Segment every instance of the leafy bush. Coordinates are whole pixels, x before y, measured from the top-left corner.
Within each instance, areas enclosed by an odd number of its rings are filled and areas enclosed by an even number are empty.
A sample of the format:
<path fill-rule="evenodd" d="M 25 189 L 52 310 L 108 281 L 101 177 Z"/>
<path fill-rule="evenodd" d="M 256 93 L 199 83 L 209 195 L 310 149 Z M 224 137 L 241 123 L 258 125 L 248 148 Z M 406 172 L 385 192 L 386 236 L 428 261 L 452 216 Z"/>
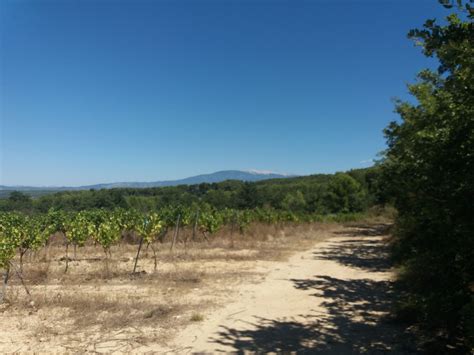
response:
<path fill-rule="evenodd" d="M 401 285 L 409 292 L 404 302 L 405 308 L 428 330 L 445 335 L 445 341 L 455 345 L 460 337 L 465 344 L 472 342 L 474 267 L 474 220 L 473 216 L 474 182 L 474 29 L 472 8 L 466 5 L 459 17 L 455 14 L 448 16 L 446 24 L 441 25 L 429 19 L 422 30 L 412 30 L 409 34 L 423 49 L 424 55 L 436 57 L 440 63 L 438 71 L 425 70 L 420 73 L 418 82 L 408 87 L 418 103 L 397 102 L 396 111 L 401 115 L 402 123 L 392 122 L 385 131 L 388 147 L 382 166 L 382 176 L 399 212 L 395 232 L 397 239 L 394 245 L 394 259 L 404 266 L 400 276 Z"/>

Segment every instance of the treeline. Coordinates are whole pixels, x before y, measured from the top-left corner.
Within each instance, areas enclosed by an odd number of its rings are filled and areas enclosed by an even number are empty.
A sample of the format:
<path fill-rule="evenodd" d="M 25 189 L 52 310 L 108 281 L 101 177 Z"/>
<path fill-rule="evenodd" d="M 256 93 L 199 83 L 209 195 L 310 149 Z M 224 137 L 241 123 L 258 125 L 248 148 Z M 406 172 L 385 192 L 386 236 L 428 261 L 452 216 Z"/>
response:
<path fill-rule="evenodd" d="M 440 1 L 442 5 L 455 11 L 443 22 L 428 19 L 422 29 L 412 30 L 408 35 L 420 46 L 426 56 L 436 58 L 439 62 L 438 71 L 426 70 L 419 73 L 417 82 L 408 87 L 416 102 L 397 102 L 396 110 L 402 119 L 398 122 L 392 122 L 385 131 L 388 147 L 382 167 L 382 180 L 385 191 L 392 197 L 399 214 L 396 223 L 393 255 L 400 268 L 399 286 L 405 292 L 398 305 L 398 315 L 407 321 L 414 323 L 426 332 L 428 340 L 425 345 L 427 353 L 437 354 L 454 353 L 472 353 L 474 346 L 474 22 L 474 7 L 471 1 Z"/>
<path fill-rule="evenodd" d="M 363 211 L 381 199 L 377 186 L 378 168 L 350 170 L 345 173 L 313 175 L 309 176 L 251 182 L 231 180 L 218 183 L 205 183 L 194 185 L 184 185 L 169 187 L 145 188 L 125 188 L 60 192 L 33 198 L 21 192 L 11 192 L 8 198 L 0 199 L 0 212 L 18 211 L 30 214 L 45 213 L 51 209 L 70 211 L 78 211 L 101 208 L 103 209 L 130 208 L 145 212 L 158 210 L 168 206 L 179 206 L 208 205 L 217 209 L 245 209 L 264 208 L 285 211 L 300 214 L 312 214 L 351 213 Z"/>

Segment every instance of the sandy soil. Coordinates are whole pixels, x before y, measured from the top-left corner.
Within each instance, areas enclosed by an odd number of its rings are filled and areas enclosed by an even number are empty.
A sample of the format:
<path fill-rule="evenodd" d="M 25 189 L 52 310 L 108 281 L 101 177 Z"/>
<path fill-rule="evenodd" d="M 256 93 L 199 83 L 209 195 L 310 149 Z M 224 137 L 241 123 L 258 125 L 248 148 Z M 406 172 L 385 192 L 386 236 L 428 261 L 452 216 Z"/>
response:
<path fill-rule="evenodd" d="M 201 324 L 193 324 L 178 334 L 174 345 L 167 350 L 192 353 L 231 352 L 315 352 L 340 354 L 351 353 L 416 353 L 413 339 L 387 317 L 392 301 L 392 273 L 387 262 L 386 247 L 387 236 L 382 234 L 383 226 L 359 226 L 336 231 L 334 237 L 290 258 L 288 262 L 274 264 L 263 282 L 242 286 L 232 303 L 207 315 Z"/>
<path fill-rule="evenodd" d="M 260 229 L 255 232 L 255 237 L 240 240 L 230 250 L 225 240 L 195 246 L 189 251 L 178 250 L 171 254 L 166 246 L 162 246 L 158 256 L 158 271 L 153 273 L 153 259 L 144 255 L 140 262 L 140 274 L 132 277 L 130 273 L 136 246 L 118 246 L 114 251 L 109 273 L 105 278 L 99 249 L 97 257 L 91 257 L 95 249 L 86 250 L 73 262 L 66 275 L 60 249 L 53 251 L 49 261 L 34 260 L 25 266 L 25 272 L 35 303 L 33 308 L 18 282 L 11 284 L 9 294 L 10 302 L 0 307 L 0 352 L 85 353 L 166 353 L 270 352 L 327 353 L 415 353 L 412 338 L 387 317 L 393 298 L 391 281 L 393 274 L 387 263 L 385 226 L 372 224 L 355 226 L 319 225 L 265 233 Z"/>
<path fill-rule="evenodd" d="M 29 253 L 24 259 L 23 277 L 31 293 L 31 298 L 27 296 L 17 276 L 13 275 L 9 282 L 5 303 L 0 304 L 0 353 L 65 353 L 93 353 L 162 351 L 184 327 L 193 322 L 202 323 L 207 314 L 230 301 L 242 285 L 261 282 L 274 264 L 330 236 L 330 231 L 338 226 L 323 224 L 278 226 L 262 225 L 251 226 L 244 235 L 236 234 L 234 239 L 225 229 L 208 242 L 198 240 L 185 247 L 181 242 L 170 252 L 170 243 L 156 244 L 158 265 L 155 271 L 152 249 L 145 248 L 140 259 L 137 274 L 131 274 L 137 248 L 136 244 L 121 243 L 114 246 L 106 263 L 102 249 L 92 244 L 78 249 L 76 257 L 72 253 L 67 274 L 65 270 L 65 249 L 60 238 L 53 239 L 51 245 L 35 253 Z"/>

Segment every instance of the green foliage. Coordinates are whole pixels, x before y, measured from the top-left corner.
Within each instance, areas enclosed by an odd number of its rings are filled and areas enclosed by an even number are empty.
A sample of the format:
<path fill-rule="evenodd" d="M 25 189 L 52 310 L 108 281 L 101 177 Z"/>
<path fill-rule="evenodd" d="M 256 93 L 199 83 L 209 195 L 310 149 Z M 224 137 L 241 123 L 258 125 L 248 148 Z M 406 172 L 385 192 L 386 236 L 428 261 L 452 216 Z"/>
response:
<path fill-rule="evenodd" d="M 69 220 L 66 228 L 69 232 L 67 235 L 68 240 L 74 244 L 78 246 L 83 246 L 88 239 L 94 232 L 94 227 L 92 224 L 90 216 L 91 216 L 91 211 L 82 211 L 77 213 L 74 217 Z"/>
<path fill-rule="evenodd" d="M 0 269 L 7 269 L 10 261 L 14 256 L 15 254 L 15 246 L 12 242 L 8 235 L 2 231 L 0 231 Z"/>
<path fill-rule="evenodd" d="M 300 212 L 305 211 L 307 203 L 303 194 L 300 190 L 295 191 L 297 192 L 291 193 L 287 193 L 285 197 L 282 202 L 282 208 L 285 210 L 295 212 Z"/>
<path fill-rule="evenodd" d="M 399 212 L 396 230 L 397 240 L 394 257 L 405 267 L 401 277 L 402 284 L 409 293 L 407 303 L 417 311 L 417 319 L 428 327 L 444 334 L 450 339 L 460 336 L 467 342 L 474 341 L 472 313 L 474 272 L 474 219 L 472 215 L 474 196 L 474 30 L 472 9 L 459 2 L 464 11 L 458 16 L 454 14 L 448 16 L 447 23 L 441 24 L 429 19 L 421 30 L 412 30 L 409 35 L 422 48 L 425 55 L 436 57 L 440 64 L 437 73 L 426 69 L 418 75 L 418 82 L 409 86 L 409 90 L 418 103 L 397 102 L 396 111 L 400 114 L 401 122 L 392 122 L 385 131 L 389 148 L 381 167 L 385 193 L 392 197 Z"/>
<path fill-rule="evenodd" d="M 43 216 L 37 216 L 33 217 L 16 213 L 2 213 L 0 216 L 0 268 L 6 268 L 9 262 L 14 255 L 17 248 L 20 252 L 21 257 L 27 250 L 35 250 L 44 245 L 46 241 L 47 235 L 44 233 L 45 225 Z"/>
<path fill-rule="evenodd" d="M 152 243 L 157 236 L 161 231 L 163 227 L 163 223 L 160 217 L 157 213 L 151 213 L 143 214 L 136 216 L 138 217 L 136 221 L 135 228 L 134 230 L 141 236 L 146 243 Z"/>
<path fill-rule="evenodd" d="M 19 246 L 21 242 L 22 228 L 22 216 L 18 214 L 12 213 L 1 213 L 0 216 L 0 268 L 7 269 L 10 261 L 15 255 L 15 251 Z"/>
<path fill-rule="evenodd" d="M 31 202 L 31 198 L 23 193 L 18 191 L 12 191 L 10 194 L 8 199 L 13 202 L 16 203 L 27 203 Z"/>
<path fill-rule="evenodd" d="M 21 236 L 19 248 L 21 249 L 23 253 L 28 250 L 35 250 L 44 245 L 48 235 L 44 233 L 45 227 L 44 220 L 42 216 L 23 216 L 20 227 L 21 232 Z"/>
<path fill-rule="evenodd" d="M 333 199 L 328 198 L 328 191 L 331 183 L 338 176 L 320 174 L 307 176 L 254 182 L 226 181 L 219 183 L 152 188 L 142 188 L 138 189 L 128 188 L 82 191 L 66 191 L 26 200 L 24 195 L 13 200 L 0 198 L 0 211 L 19 211 L 31 214 L 46 213 L 51 209 L 65 211 L 77 211 L 100 209 L 113 210 L 120 209 L 144 212 L 163 211 L 167 218 L 174 214 L 174 222 L 169 222 L 168 227 L 176 222 L 177 214 L 173 211 L 180 207 L 195 213 L 196 206 L 209 205 L 217 210 L 230 209 L 247 209 L 264 208 L 285 211 L 290 211 L 295 214 L 311 214 L 340 213 L 345 208 L 344 204 L 335 204 Z M 374 183 L 375 168 L 352 170 L 346 173 L 360 184 L 362 195 L 367 196 L 367 201 L 378 202 L 386 202 L 376 196 L 380 191 Z M 187 215 L 183 213 L 182 218 L 183 222 L 190 223 L 187 219 Z"/>
<path fill-rule="evenodd" d="M 329 183 L 328 192 L 328 197 L 329 207 L 332 212 L 339 212 L 346 213 L 355 212 L 363 210 L 366 196 L 361 186 L 354 178 L 347 174 L 343 173 L 337 173 Z"/>
<path fill-rule="evenodd" d="M 95 223 L 93 229 L 93 236 L 98 244 L 101 245 L 104 250 L 109 250 L 111 246 L 119 240 L 121 236 L 121 223 L 119 215 L 116 215 L 112 212 L 107 211 L 103 210 L 98 210 L 100 211 L 96 211 L 95 219 Z"/>
<path fill-rule="evenodd" d="M 198 226 L 199 230 L 204 233 L 208 233 L 213 234 L 217 232 L 222 226 L 224 219 L 221 213 L 211 208 L 206 208 L 199 211 Z"/>
<path fill-rule="evenodd" d="M 33 202 L 32 198 L 28 195 L 24 193 L 17 191 L 13 191 L 9 193 L 9 194 L 7 199 L 0 200 L 4 204 L 0 203 L 0 210 L 7 211 L 14 211 L 12 210 L 19 211 L 30 212 L 33 208 Z"/>
<path fill-rule="evenodd" d="M 62 233 L 67 238 L 67 233 L 70 226 L 71 217 L 72 217 L 71 213 L 66 212 L 61 210 L 54 209 L 50 209 L 45 217 L 45 225 L 46 225 L 45 229 L 47 234 L 51 235 L 57 233 Z"/>
<path fill-rule="evenodd" d="M 323 221 L 340 222 L 350 221 L 362 218 L 360 214 L 340 214 L 322 215 L 294 212 L 269 208 L 261 208 L 241 210 L 227 208 L 220 211 L 208 204 L 193 205 L 189 208 L 182 206 L 170 206 L 154 212 L 140 212 L 136 210 L 119 208 L 111 211 L 103 209 L 95 209 L 80 211 L 76 213 L 50 209 L 47 213 L 30 216 L 25 214 L 13 212 L 0 212 L 0 268 L 7 268 L 11 259 L 15 256 L 16 251 L 20 251 L 20 258 L 28 250 L 35 250 L 44 246 L 48 239 L 53 234 L 60 233 L 65 237 L 66 245 L 84 246 L 87 241 L 94 241 L 102 247 L 107 255 L 112 245 L 120 240 L 123 231 L 133 232 L 142 237 L 145 243 L 150 244 L 168 228 L 174 228 L 179 220 L 180 227 L 188 226 L 192 228 L 196 225 L 197 229 L 205 235 L 210 234 L 215 234 L 225 225 L 244 233 L 251 223 L 256 222 L 274 224 Z"/>

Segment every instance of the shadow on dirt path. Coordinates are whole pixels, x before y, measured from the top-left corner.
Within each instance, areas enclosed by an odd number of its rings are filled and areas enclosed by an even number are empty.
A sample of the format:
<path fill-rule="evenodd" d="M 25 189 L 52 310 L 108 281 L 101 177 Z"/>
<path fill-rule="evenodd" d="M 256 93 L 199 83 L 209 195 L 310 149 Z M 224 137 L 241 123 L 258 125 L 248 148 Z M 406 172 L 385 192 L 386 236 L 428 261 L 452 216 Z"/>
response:
<path fill-rule="evenodd" d="M 214 338 L 213 342 L 222 346 L 231 347 L 238 353 L 252 352 L 284 352 L 340 354 L 361 353 L 371 354 L 388 353 L 408 354 L 417 352 L 412 336 L 390 320 L 388 316 L 393 300 L 393 285 L 390 279 L 390 264 L 388 259 L 385 233 L 387 225 L 360 225 L 335 232 L 336 236 L 320 250 L 315 250 L 313 254 L 314 262 L 313 267 L 314 277 L 301 279 L 293 278 L 288 280 L 295 289 L 302 291 L 301 297 L 315 297 L 315 309 L 308 309 L 308 315 L 299 315 L 299 319 L 266 319 L 255 316 L 249 327 L 221 327 L 218 336 Z M 317 269 L 320 264 L 323 271 Z M 333 263 L 337 264 L 331 269 Z"/>
<path fill-rule="evenodd" d="M 314 253 L 316 258 L 322 260 L 331 260 L 345 266 L 362 269 L 369 272 L 385 272 L 389 271 L 391 267 L 388 254 L 388 246 L 384 238 L 379 238 L 387 235 L 389 225 L 367 225 L 363 224 L 340 231 L 334 233 L 345 238 L 340 240 L 332 246 L 320 251 Z"/>

